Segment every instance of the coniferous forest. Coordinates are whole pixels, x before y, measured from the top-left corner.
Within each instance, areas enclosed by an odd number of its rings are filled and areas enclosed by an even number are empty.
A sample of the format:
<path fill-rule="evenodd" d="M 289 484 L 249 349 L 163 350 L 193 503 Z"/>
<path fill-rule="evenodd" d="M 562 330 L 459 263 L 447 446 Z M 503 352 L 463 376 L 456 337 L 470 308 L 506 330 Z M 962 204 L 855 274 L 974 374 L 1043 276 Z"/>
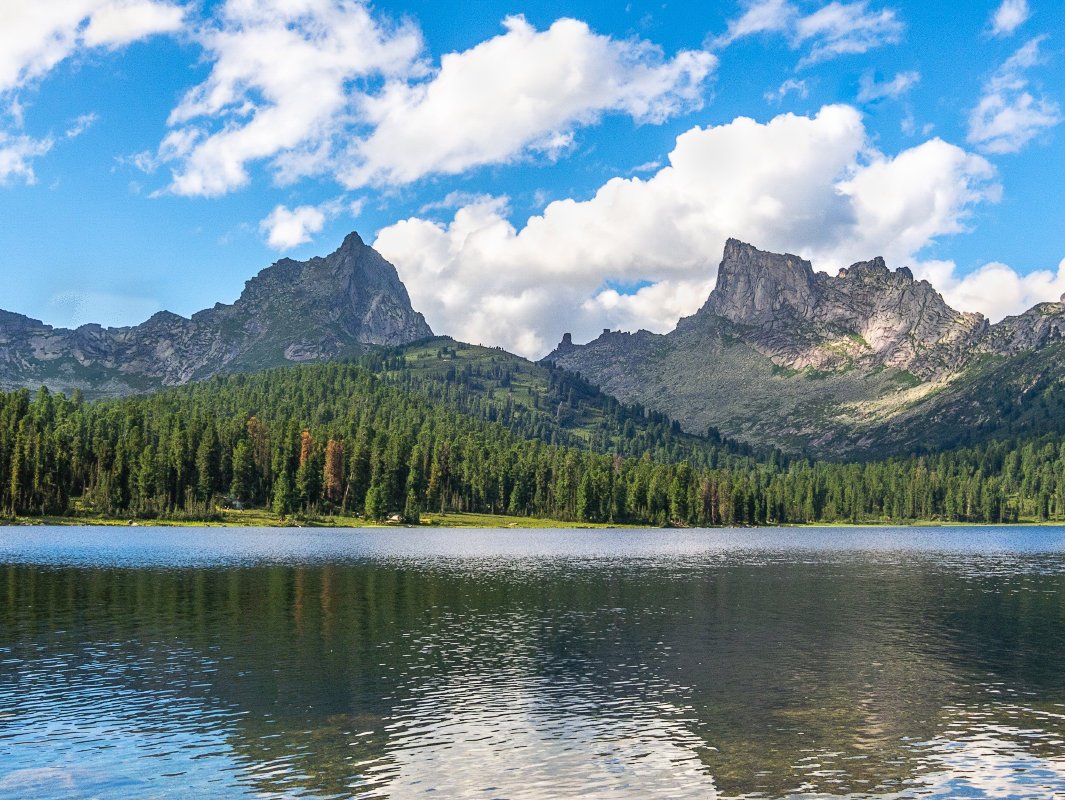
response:
<path fill-rule="evenodd" d="M 716 436 L 690 437 L 663 416 L 601 396 L 577 378 L 554 372 L 540 389 L 520 390 L 521 376 L 498 367 L 446 369 L 438 380 L 403 369 L 384 355 L 360 363 L 311 365 L 228 376 L 147 396 L 90 402 L 41 390 L 0 393 L 0 513 L 7 515 L 97 514 L 146 519 L 210 519 L 224 506 L 266 508 L 280 517 L 350 514 L 377 520 L 396 515 L 409 522 L 440 512 L 475 512 L 614 523 L 712 525 L 933 520 L 977 522 L 1065 520 L 1065 438 L 1056 435 L 997 441 L 939 454 L 846 464 L 754 452 Z"/>

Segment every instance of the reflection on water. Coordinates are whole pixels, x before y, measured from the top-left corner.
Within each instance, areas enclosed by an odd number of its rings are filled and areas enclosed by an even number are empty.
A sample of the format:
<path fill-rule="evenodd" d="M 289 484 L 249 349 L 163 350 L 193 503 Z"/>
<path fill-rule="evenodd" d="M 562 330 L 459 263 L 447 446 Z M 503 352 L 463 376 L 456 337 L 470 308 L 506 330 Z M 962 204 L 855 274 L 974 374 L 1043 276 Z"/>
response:
<path fill-rule="evenodd" d="M 1065 540 L 1060 530 L 585 532 L 293 532 L 129 531 L 0 529 L 0 664 L 0 798 L 119 797 L 338 797 L 633 798 L 934 797 L 1042 798 L 1065 795 Z"/>

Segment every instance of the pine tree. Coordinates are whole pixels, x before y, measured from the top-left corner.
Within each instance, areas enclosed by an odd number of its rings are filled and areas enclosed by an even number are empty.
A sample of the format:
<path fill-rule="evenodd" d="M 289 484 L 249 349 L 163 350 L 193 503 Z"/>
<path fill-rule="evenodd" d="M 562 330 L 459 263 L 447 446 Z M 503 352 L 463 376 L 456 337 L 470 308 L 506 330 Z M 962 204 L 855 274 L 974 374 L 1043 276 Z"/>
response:
<path fill-rule="evenodd" d="M 272 495 L 272 511 L 278 516 L 283 518 L 292 512 L 294 505 L 293 488 L 287 472 L 281 472 L 276 480 L 274 484 Z"/>

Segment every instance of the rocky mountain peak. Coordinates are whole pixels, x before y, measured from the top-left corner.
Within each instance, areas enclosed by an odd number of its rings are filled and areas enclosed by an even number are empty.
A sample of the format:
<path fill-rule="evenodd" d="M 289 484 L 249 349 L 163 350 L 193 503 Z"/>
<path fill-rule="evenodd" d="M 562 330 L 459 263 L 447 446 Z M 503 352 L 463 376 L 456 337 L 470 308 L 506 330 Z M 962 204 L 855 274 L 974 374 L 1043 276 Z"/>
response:
<path fill-rule="evenodd" d="M 815 292 L 815 276 L 810 262 L 792 254 L 776 254 L 760 250 L 749 244 L 730 237 L 726 243 L 715 286 L 701 312 L 724 317 L 736 323 L 756 325 L 775 325 L 784 316 L 802 315 L 808 312 Z"/>
<path fill-rule="evenodd" d="M 358 253 L 367 246 L 357 231 L 352 231 L 347 234 L 336 252 L 351 251 Z"/>
<path fill-rule="evenodd" d="M 731 238 L 725 246 L 715 288 L 697 316 L 715 315 L 743 328 L 745 339 L 780 365 L 795 369 L 835 370 L 860 365 L 868 368 L 888 366 L 909 371 L 925 379 L 943 374 L 953 368 L 988 325 L 980 315 L 960 313 L 952 309 L 927 281 L 916 281 L 909 267 L 890 270 L 883 257 L 857 262 L 831 276 L 814 270 L 810 262 L 794 254 L 775 254 Z"/>
<path fill-rule="evenodd" d="M 1018 387 L 1036 384 L 1032 376 L 1060 376 L 1065 357 L 1065 303 L 1046 303 L 992 325 L 980 314 L 956 312 L 927 280 L 917 280 L 907 267 L 892 270 L 882 257 L 856 262 L 832 275 L 816 271 L 809 262 L 795 255 L 769 253 L 732 238 L 725 244 L 717 284 L 701 310 L 668 333 L 605 334 L 582 346 L 567 339 L 544 360 L 579 374 L 618 398 L 667 412 L 693 432 L 715 427 L 745 441 L 836 455 L 846 450 L 863 451 L 885 442 L 923 448 L 927 431 L 949 432 L 957 419 L 976 425 L 993 424 L 999 412 L 998 384 L 1016 368 Z"/>
<path fill-rule="evenodd" d="M 369 345 L 401 345 L 433 335 L 423 316 L 412 308 L 409 296 L 394 267 L 352 232 L 332 254 L 301 262 L 283 257 L 247 281 L 239 298 L 232 304 L 218 304 L 186 318 L 164 311 L 135 327 L 107 329 L 91 323 L 74 330 L 55 329 L 16 314 L 0 311 L 0 387 L 44 384 L 55 390 L 81 389 L 90 394 L 120 395 L 156 386 L 185 383 L 224 371 L 250 370 L 293 362 L 330 359 L 358 352 Z"/>

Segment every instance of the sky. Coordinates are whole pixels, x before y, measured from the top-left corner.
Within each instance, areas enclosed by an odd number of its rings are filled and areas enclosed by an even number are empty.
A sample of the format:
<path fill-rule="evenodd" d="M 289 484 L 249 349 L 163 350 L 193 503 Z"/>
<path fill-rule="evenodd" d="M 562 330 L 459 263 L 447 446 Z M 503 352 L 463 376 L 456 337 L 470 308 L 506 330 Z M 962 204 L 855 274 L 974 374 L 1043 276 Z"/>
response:
<path fill-rule="evenodd" d="M 1065 51 L 1065 14 L 1058 0 L 996 0 L 933 4 L 924 0 L 726 0 L 722 2 L 554 2 L 550 0 L 401 0 L 371 4 L 347 0 L 0 0 L 0 307 L 59 326 L 136 324 L 162 308 L 184 315 L 237 298 L 246 280 L 280 257 L 303 259 L 332 252 L 353 229 L 391 261 L 435 332 L 539 358 L 569 331 L 579 343 L 609 329 L 667 331 L 706 301 L 727 237 L 804 257 L 826 272 L 879 255 L 933 283 L 954 307 L 998 319 L 1065 294 Z"/>

